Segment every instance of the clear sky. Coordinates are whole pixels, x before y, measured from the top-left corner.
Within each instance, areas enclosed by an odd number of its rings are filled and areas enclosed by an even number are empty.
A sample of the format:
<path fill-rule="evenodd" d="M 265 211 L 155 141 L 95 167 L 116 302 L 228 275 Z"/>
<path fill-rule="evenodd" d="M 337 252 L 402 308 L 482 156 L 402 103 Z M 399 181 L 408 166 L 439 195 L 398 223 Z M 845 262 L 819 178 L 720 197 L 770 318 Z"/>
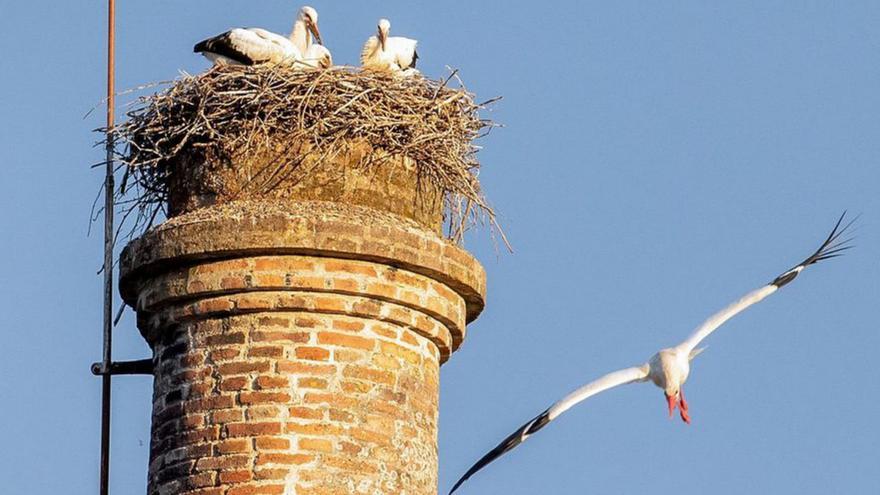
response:
<path fill-rule="evenodd" d="M 661 391 L 646 383 L 608 392 L 570 412 L 464 485 L 461 494 L 771 493 L 778 494 L 870 493 L 880 485 L 878 352 L 880 337 L 876 313 L 880 297 L 880 2 L 748 2 L 500 2 L 316 2 L 322 32 L 338 63 L 352 63 L 380 15 L 393 20 L 393 33 L 419 38 L 424 73 L 438 77 L 453 65 L 481 99 L 504 95 L 490 117 L 506 125 L 482 142 L 483 183 L 517 252 L 497 253 L 485 231 L 472 234 L 467 245 L 485 263 L 489 278 L 489 304 L 459 352 L 442 369 L 439 485 L 444 492 L 475 460 L 516 427 L 577 386 L 613 369 L 644 362 L 657 348 L 676 343 L 708 315 L 802 259 L 817 246 L 843 208 L 862 213 L 856 250 L 813 268 L 784 290 L 737 318 L 711 337 L 686 386 L 694 424 L 668 420 Z M 92 147 L 102 115 L 82 116 L 103 97 L 104 3 L 70 0 L 62 2 L 6 2 L 0 15 L 0 46 L 4 47 L 0 81 L 0 207 L 0 264 L 5 282 L 0 288 L 0 426 L 0 476 L 6 493 L 91 495 L 97 489 L 100 381 L 89 374 L 88 364 L 100 358 L 101 236 L 86 237 L 89 209 L 102 175 L 88 166 L 101 160 L 101 150 Z M 204 70 L 208 63 L 190 52 L 195 41 L 235 26 L 258 26 L 288 32 L 298 2 L 119 1 L 119 89 Z M 145 377 L 115 380 L 112 486 L 116 495 L 145 493 L 152 383 Z M 128 314 L 117 329 L 116 358 L 129 360 L 149 355 Z"/>

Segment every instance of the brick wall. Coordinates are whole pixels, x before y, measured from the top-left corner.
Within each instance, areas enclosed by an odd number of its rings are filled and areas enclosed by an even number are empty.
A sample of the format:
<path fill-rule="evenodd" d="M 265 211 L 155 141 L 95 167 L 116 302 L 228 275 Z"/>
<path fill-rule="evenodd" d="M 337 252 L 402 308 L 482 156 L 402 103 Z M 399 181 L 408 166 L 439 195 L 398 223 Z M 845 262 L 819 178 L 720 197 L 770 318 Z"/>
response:
<path fill-rule="evenodd" d="M 139 327 L 154 351 L 156 363 L 149 482 L 150 494 L 190 493 L 207 495 L 364 493 L 369 494 L 435 494 L 437 489 L 437 422 L 439 367 L 463 341 L 465 325 L 482 310 L 485 281 L 481 266 L 465 252 L 408 220 L 368 209 L 323 202 L 276 204 L 249 202 L 179 216 L 131 244 L 123 254 L 121 289 L 126 300 L 137 306 Z"/>

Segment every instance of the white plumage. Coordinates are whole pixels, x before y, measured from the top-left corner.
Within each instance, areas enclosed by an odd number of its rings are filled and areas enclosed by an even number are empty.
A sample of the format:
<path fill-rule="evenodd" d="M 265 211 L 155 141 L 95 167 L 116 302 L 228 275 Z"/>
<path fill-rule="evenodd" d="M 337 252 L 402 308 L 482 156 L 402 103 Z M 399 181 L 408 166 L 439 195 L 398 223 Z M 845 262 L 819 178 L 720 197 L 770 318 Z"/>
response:
<path fill-rule="evenodd" d="M 195 45 L 194 51 L 203 55 L 216 64 L 252 65 L 257 64 L 268 64 L 307 67 L 328 67 L 333 64 L 329 50 L 319 44 L 313 44 L 313 36 L 320 43 L 321 37 L 317 22 L 318 13 L 311 6 L 301 8 L 290 36 L 286 37 L 260 28 L 236 28 L 211 38 L 202 41 Z"/>
<path fill-rule="evenodd" d="M 392 72 L 398 74 L 412 75 L 417 73 L 416 68 L 418 57 L 416 40 L 402 37 L 389 37 L 391 25 L 387 19 L 379 19 L 377 35 L 369 37 L 362 49 L 361 58 L 362 66 L 367 69 Z"/>
<path fill-rule="evenodd" d="M 288 38 L 260 28 L 236 28 L 219 35 L 202 41 L 195 45 L 194 52 L 201 53 L 215 64 L 250 65 L 265 63 L 281 65 L 291 65 L 302 58 L 302 54 Z"/>
<path fill-rule="evenodd" d="M 333 63 L 332 56 L 329 50 L 321 44 L 312 44 L 307 50 L 302 60 L 302 63 L 307 66 L 314 68 L 319 68 L 323 69 L 332 67 Z"/>
<path fill-rule="evenodd" d="M 671 417 L 677 406 L 683 421 L 690 423 L 689 407 L 684 397 L 682 387 L 689 375 L 691 361 L 704 350 L 697 347 L 706 338 L 729 319 L 772 294 L 793 280 L 807 267 L 820 261 L 839 256 L 850 247 L 850 239 L 840 239 L 854 220 L 841 227 L 845 212 L 818 250 L 798 265 L 775 278 L 772 282 L 749 293 L 712 316 L 703 323 L 686 339 L 676 346 L 660 350 L 646 363 L 607 374 L 581 387 L 555 403 L 542 413 L 521 427 L 479 460 L 459 479 L 450 492 L 454 492 L 461 484 L 478 471 L 502 455 L 520 444 L 551 421 L 577 404 L 599 393 L 621 385 L 638 382 L 650 381 L 663 390 L 667 400 L 668 410 Z"/>

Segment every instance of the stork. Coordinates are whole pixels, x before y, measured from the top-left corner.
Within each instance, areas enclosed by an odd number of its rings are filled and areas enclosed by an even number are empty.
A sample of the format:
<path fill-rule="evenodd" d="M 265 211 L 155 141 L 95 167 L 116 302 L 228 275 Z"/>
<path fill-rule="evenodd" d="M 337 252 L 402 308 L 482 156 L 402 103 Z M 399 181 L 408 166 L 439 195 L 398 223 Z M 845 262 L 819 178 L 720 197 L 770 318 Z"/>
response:
<path fill-rule="evenodd" d="M 312 36 L 320 43 L 322 41 L 317 21 L 318 15 L 314 8 L 306 6 L 301 8 L 291 34 L 287 37 L 259 28 L 236 28 L 211 38 L 202 41 L 195 45 L 194 52 L 201 53 L 215 64 L 250 65 L 265 63 L 280 65 L 317 67 L 328 67 L 333 63 L 328 49 L 319 44 L 313 44 Z"/>
<path fill-rule="evenodd" d="M 301 63 L 306 66 L 314 68 L 325 69 L 332 67 L 333 65 L 332 55 L 328 49 L 322 45 L 318 44 L 312 44 L 305 53 Z"/>
<path fill-rule="evenodd" d="M 236 28 L 219 35 L 201 41 L 194 46 L 194 53 L 200 53 L 216 65 L 252 65 L 265 63 L 279 65 L 292 65 L 303 58 L 303 54 L 288 38 L 260 28 Z"/>
<path fill-rule="evenodd" d="M 678 407 L 682 421 L 689 424 L 691 420 L 688 405 L 684 397 L 683 386 L 690 372 L 690 362 L 704 350 L 698 347 L 703 340 L 732 317 L 767 297 L 794 280 L 804 269 L 821 261 L 839 256 L 851 246 L 852 238 L 840 239 L 856 219 L 849 222 L 841 228 L 846 212 L 838 220 L 834 228 L 819 248 L 802 262 L 778 276 L 769 283 L 749 293 L 713 315 L 699 326 L 687 339 L 675 346 L 660 350 L 644 364 L 612 372 L 577 389 L 557 402 L 518 429 L 475 463 L 455 484 L 449 494 L 453 493 L 471 476 L 521 443 L 572 407 L 585 400 L 604 391 L 626 384 L 650 381 L 664 391 L 670 418 Z"/>
<path fill-rule="evenodd" d="M 299 49 L 300 53 L 305 54 L 313 43 L 313 36 L 319 45 L 323 43 L 318 26 L 318 13 L 313 7 L 305 6 L 301 8 L 289 37 L 290 41 Z"/>
<path fill-rule="evenodd" d="M 362 66 L 366 69 L 391 72 L 396 74 L 413 75 L 417 73 L 415 68 L 419 57 L 416 50 L 417 40 L 401 37 L 389 37 L 391 25 L 389 19 L 379 19 L 377 35 L 369 37 L 362 49 L 361 58 Z"/>
<path fill-rule="evenodd" d="M 318 13 L 313 7 L 307 6 L 303 6 L 300 11 L 289 38 L 292 43 L 297 47 L 303 55 L 301 62 L 305 66 L 315 68 L 328 68 L 332 66 L 332 56 L 329 50 L 322 44 L 322 40 L 318 24 Z M 317 42 L 313 42 L 313 37 Z"/>

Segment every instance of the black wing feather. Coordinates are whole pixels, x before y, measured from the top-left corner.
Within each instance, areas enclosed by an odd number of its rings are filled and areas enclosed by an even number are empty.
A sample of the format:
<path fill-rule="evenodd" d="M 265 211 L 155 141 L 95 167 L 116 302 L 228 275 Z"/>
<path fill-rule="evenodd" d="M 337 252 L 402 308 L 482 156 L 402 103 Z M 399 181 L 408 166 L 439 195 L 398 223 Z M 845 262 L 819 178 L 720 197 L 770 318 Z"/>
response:
<path fill-rule="evenodd" d="M 450 491 L 449 495 L 456 491 L 460 486 L 464 482 L 481 469 L 500 457 L 520 444 L 529 436 L 544 427 L 550 421 L 548 409 L 524 425 L 515 432 L 506 438 L 493 449 L 477 461 L 455 484 Z"/>
<path fill-rule="evenodd" d="M 847 213 L 845 210 L 831 232 L 819 248 L 811 255 L 802 262 L 779 276 L 770 283 L 778 288 L 780 288 L 789 283 L 797 277 L 800 269 L 819 262 L 825 260 L 840 256 L 847 250 L 853 247 L 850 243 L 853 239 L 852 237 L 841 240 L 843 235 L 858 218 L 857 216 L 851 220 L 841 228 L 841 225 Z"/>
<path fill-rule="evenodd" d="M 210 38 L 201 41 L 194 46 L 194 52 L 199 53 L 208 52 L 223 56 L 240 63 L 247 65 L 252 65 L 256 62 L 245 53 L 235 49 L 234 45 L 231 38 L 231 32 L 227 32 L 220 35 Z"/>

